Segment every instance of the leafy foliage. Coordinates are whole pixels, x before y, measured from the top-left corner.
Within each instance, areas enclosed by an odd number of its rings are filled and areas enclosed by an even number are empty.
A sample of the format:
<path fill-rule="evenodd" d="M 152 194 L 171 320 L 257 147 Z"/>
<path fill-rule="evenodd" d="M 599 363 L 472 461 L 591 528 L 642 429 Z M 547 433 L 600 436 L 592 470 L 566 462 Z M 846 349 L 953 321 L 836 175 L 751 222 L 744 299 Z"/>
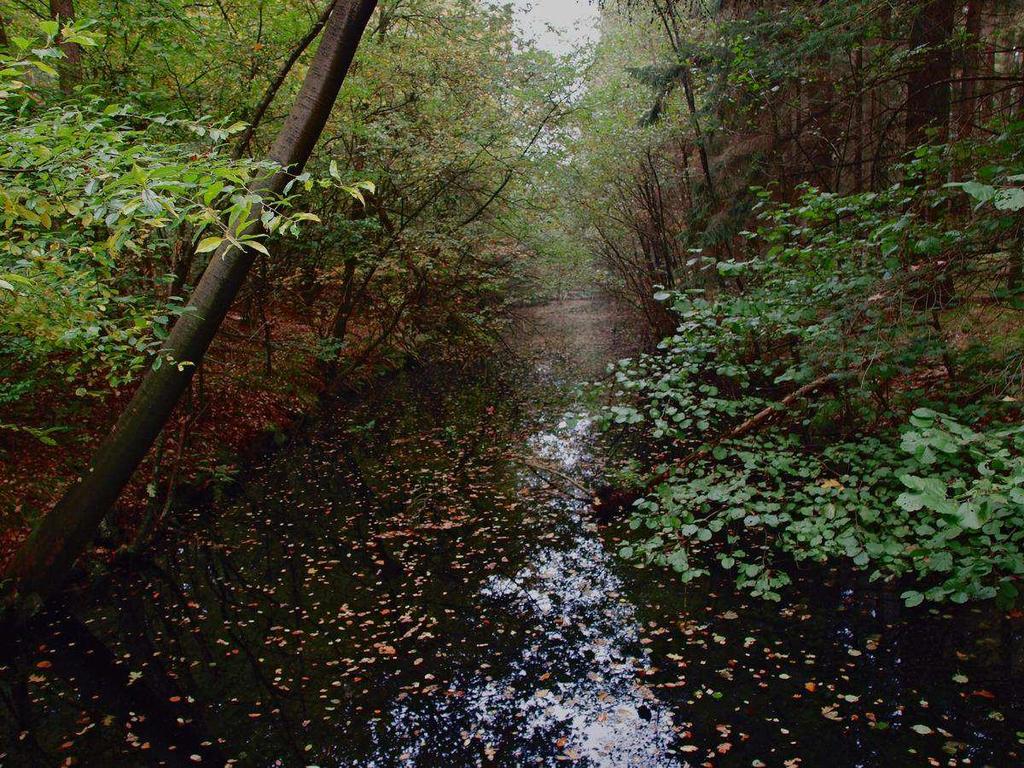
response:
<path fill-rule="evenodd" d="M 78 396 L 88 395 L 92 386 L 119 387 L 131 381 L 159 352 L 163 336 L 185 303 L 171 271 L 174 253 L 191 245 L 180 240 L 184 231 L 197 241 L 196 253 L 212 252 L 235 223 L 249 219 L 257 198 L 247 190 L 247 181 L 271 167 L 229 158 L 218 147 L 242 126 L 142 114 L 129 105 L 108 103 L 91 98 L 36 108 L 30 100 L 0 115 L 0 159 L 6 178 L 2 190 L 4 239 L 0 249 L 0 357 L 8 371 L 18 370 L 22 380 L 63 380 L 76 383 Z M 8 90 L 26 93 L 24 83 L 14 78 L 18 70 L 60 55 L 51 38 L 40 48 L 21 52 L 20 66 L 8 70 Z M 297 224 L 308 215 L 287 216 L 281 203 L 265 208 L 264 221 L 268 232 L 298 231 Z M 265 247 L 254 236 L 245 244 L 264 251 Z M 78 34 L 65 39 L 88 39 Z"/>
<path fill-rule="evenodd" d="M 1017 400 L 989 396 L 969 405 L 958 404 L 962 390 L 997 393 L 1016 386 L 1012 377 L 989 389 L 1011 366 L 1013 345 L 994 346 L 991 325 L 984 336 L 963 320 L 977 314 L 991 323 L 1018 310 L 1020 285 L 1002 286 L 978 275 L 978 254 L 1012 272 L 1017 221 L 996 198 L 1009 200 L 1020 165 L 1017 123 L 1001 134 L 969 151 L 983 164 L 977 174 L 996 183 L 941 184 L 944 167 L 965 148 L 924 147 L 903 167 L 903 180 L 880 192 L 839 195 L 805 187 L 797 203 L 775 202 L 768 191 L 759 190 L 758 220 L 744 260 L 701 257 L 701 267 L 742 286 L 738 291 L 663 291 L 657 298 L 671 303 L 678 327 L 655 353 L 619 363 L 605 423 L 638 427 L 676 459 L 655 470 L 656 486 L 636 504 L 630 527 L 645 535 L 624 548 L 623 555 L 674 568 L 686 581 L 708 573 L 708 552 L 737 574 L 737 585 L 774 600 L 789 581 L 787 559 L 842 562 L 867 571 L 873 580 L 912 580 L 922 586 L 904 592 L 908 605 L 926 600 L 1013 599 L 1024 568 L 1021 441 Z M 928 216 L 928 210 L 955 208 L 966 191 L 979 204 L 955 218 Z M 964 341 L 953 347 L 942 330 L 943 323 L 962 323 Z M 783 402 L 797 386 L 809 387 L 800 402 Z"/>
<path fill-rule="evenodd" d="M 202 105 L 222 113 L 246 113 L 240 92 L 212 92 L 187 40 L 196 35 L 257 35 L 257 48 L 291 45 L 289 37 L 306 24 L 302 10 L 286 4 L 273 27 L 233 22 L 183 10 L 178 21 L 156 20 L 142 4 L 115 19 L 104 5 L 79 7 L 80 16 L 94 12 L 95 22 L 59 27 L 44 21 L 41 41 L 13 36 L 1 87 L 7 95 L 0 113 L 0 163 L 3 167 L 4 242 L 0 249 L 0 353 L 4 397 L 27 408 L 40 391 L 68 386 L 77 399 L 91 399 L 132 384 L 150 363 L 162 364 L 161 343 L 206 260 L 261 202 L 266 236 L 248 238 L 245 245 L 275 260 L 263 274 L 284 290 L 264 293 L 261 304 L 294 290 L 321 337 L 309 351 L 327 364 L 346 356 L 358 363 L 374 355 L 391 364 L 408 354 L 440 353 L 459 340 L 487 345 L 500 332 L 512 261 L 484 250 L 514 250 L 489 232 L 495 213 L 509 218 L 506 195 L 519 194 L 533 158 L 519 143 L 520 128 L 509 120 L 511 112 L 528 122 L 553 118 L 563 79 L 548 59 L 514 49 L 508 11 L 424 2 L 400 15 L 384 3 L 380 24 L 360 49 L 361 65 L 347 83 L 326 146 L 333 148 L 291 184 L 284 200 L 257 200 L 247 182 L 271 170 L 267 164 L 235 158 L 231 146 L 246 124 L 233 118 L 196 117 L 195 94 L 211 100 Z M 57 91 L 57 69 L 67 44 L 81 45 L 123 98 L 115 102 L 88 85 L 69 95 Z M 178 84 L 194 76 L 195 88 L 173 94 L 143 84 L 152 68 L 171 69 Z M 454 43 L 472 75 L 455 84 L 444 76 Z M 255 69 L 238 82 L 245 93 L 258 82 Z M 354 342 L 350 330 L 359 322 L 364 342 Z M 305 221 L 304 242 L 289 241 Z"/>

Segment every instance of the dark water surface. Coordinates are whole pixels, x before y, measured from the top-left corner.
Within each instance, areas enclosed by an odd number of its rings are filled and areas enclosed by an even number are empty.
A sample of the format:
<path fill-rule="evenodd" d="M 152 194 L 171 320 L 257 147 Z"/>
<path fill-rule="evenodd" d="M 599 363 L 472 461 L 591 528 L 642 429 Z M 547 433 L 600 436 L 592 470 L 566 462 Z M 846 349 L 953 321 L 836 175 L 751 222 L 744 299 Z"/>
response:
<path fill-rule="evenodd" d="M 340 405 L 293 445 L 251 468 L 232 499 L 184 513 L 158 547 L 164 554 L 155 562 L 140 561 L 97 586 L 94 594 L 43 618 L 24 638 L 6 638 L 0 654 L 0 765 L 483 766 L 1009 766 L 1024 765 L 1023 618 L 984 606 L 945 612 L 902 611 L 897 598 L 833 573 L 801 572 L 781 605 L 760 603 L 735 593 L 726 577 L 683 588 L 667 574 L 627 568 L 614 557 L 619 531 L 597 528 L 577 486 L 599 483 L 599 443 L 586 420 L 571 428 L 559 425 L 577 383 L 598 376 L 607 362 L 629 351 L 614 311 L 599 301 L 581 300 L 531 310 L 515 344 L 522 357 L 460 372 L 418 372 L 380 386 L 356 404 Z"/>

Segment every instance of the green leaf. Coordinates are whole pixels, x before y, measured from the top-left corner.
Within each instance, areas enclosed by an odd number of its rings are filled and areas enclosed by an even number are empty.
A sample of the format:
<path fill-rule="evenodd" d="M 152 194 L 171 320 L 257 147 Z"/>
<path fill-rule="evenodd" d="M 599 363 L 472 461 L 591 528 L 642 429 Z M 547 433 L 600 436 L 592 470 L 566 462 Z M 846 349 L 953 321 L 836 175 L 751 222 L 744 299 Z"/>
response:
<path fill-rule="evenodd" d="M 32 63 L 36 68 L 48 75 L 56 77 L 58 74 L 57 70 L 41 61 L 37 60 Z"/>
<path fill-rule="evenodd" d="M 196 249 L 196 253 L 198 254 L 210 252 L 216 250 L 224 241 L 224 237 L 207 237 L 200 241 Z"/>
<path fill-rule="evenodd" d="M 977 504 L 970 502 L 966 502 L 961 504 L 957 511 L 961 526 L 968 529 L 976 530 L 982 527 L 983 522 L 980 518 Z"/>
<path fill-rule="evenodd" d="M 209 206 L 216 197 L 224 188 L 225 186 L 224 180 L 216 180 L 205 190 L 203 198 L 206 205 Z"/>
<path fill-rule="evenodd" d="M 910 590 L 902 593 L 901 597 L 904 601 L 905 605 L 910 608 L 918 606 L 922 604 L 924 600 L 924 595 L 917 591 Z"/>
<path fill-rule="evenodd" d="M 980 203 L 986 203 L 992 200 L 996 194 L 996 190 L 993 186 L 971 181 L 962 183 L 959 186 L 969 195 Z"/>
<path fill-rule="evenodd" d="M 999 210 L 1016 212 L 1024 208 L 1024 189 L 1018 188 L 1001 190 L 996 196 L 994 200 L 994 206 Z"/>

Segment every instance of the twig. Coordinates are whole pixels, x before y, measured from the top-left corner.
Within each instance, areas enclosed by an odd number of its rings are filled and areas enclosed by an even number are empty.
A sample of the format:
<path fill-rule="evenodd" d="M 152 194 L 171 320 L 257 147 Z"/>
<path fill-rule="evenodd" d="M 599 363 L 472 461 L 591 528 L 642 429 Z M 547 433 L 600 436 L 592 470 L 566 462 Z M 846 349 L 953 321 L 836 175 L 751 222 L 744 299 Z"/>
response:
<path fill-rule="evenodd" d="M 522 461 L 524 465 L 538 473 L 542 472 L 547 473 L 556 477 L 571 485 L 586 494 L 586 498 L 581 498 L 574 496 L 571 497 L 578 501 L 591 501 L 595 495 L 592 489 L 588 488 L 573 478 L 558 470 L 553 467 L 534 458 L 523 456 L 516 457 Z"/>
<path fill-rule="evenodd" d="M 680 469 L 694 462 L 707 457 L 720 444 L 727 441 L 737 439 L 761 428 L 775 415 L 789 408 L 797 401 L 806 397 L 822 387 L 838 378 L 838 374 L 831 373 L 822 376 L 796 390 L 781 400 L 765 408 L 725 435 L 680 459 L 650 481 L 648 487 L 658 484 L 666 480 L 674 470 Z"/>

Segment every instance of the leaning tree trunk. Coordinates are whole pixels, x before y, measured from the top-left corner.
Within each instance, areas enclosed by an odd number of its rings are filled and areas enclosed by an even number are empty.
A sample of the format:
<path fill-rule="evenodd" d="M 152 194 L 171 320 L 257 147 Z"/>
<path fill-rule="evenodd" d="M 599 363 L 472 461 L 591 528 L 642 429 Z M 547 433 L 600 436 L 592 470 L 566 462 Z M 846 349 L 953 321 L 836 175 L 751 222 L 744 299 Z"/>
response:
<path fill-rule="evenodd" d="M 85 550 L 101 522 L 152 445 L 188 385 L 254 261 L 254 251 L 225 244 L 214 254 L 189 302 L 190 309 L 178 319 L 166 344 L 166 354 L 179 364 L 165 364 L 149 373 L 114 427 L 95 454 L 88 471 L 43 520 L 15 556 L 6 575 L 14 580 L 19 595 L 37 594 L 45 598 L 59 587 L 79 555 Z M 338 0 L 325 29 L 324 35 L 288 117 L 268 156 L 283 169 L 251 185 L 254 193 L 280 193 L 291 176 L 300 172 L 321 135 L 365 28 L 376 5 L 376 0 Z M 237 234 L 244 235 L 257 231 L 258 223 Z M 253 210 L 252 221 L 259 222 L 260 210 Z"/>

